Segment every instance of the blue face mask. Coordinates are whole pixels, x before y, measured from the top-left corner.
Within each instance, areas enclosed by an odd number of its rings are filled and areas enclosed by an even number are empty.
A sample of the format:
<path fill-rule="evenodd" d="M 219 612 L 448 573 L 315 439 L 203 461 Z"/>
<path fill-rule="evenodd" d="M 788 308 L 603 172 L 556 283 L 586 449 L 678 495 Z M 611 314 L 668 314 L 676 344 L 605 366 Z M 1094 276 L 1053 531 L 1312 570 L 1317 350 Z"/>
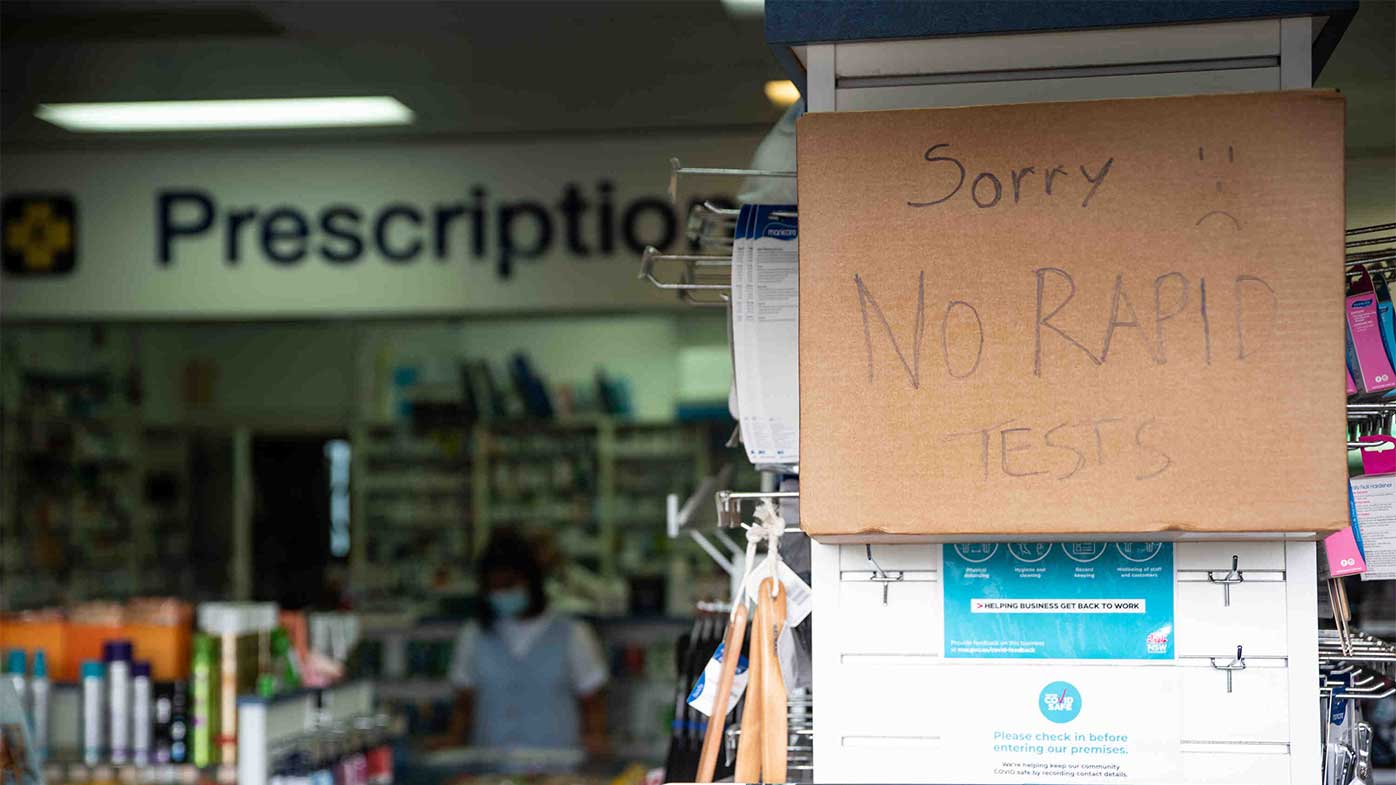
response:
<path fill-rule="evenodd" d="M 531 602 L 528 593 L 523 587 L 493 591 L 488 594 L 488 601 L 497 618 L 505 619 L 516 618 L 525 612 Z"/>

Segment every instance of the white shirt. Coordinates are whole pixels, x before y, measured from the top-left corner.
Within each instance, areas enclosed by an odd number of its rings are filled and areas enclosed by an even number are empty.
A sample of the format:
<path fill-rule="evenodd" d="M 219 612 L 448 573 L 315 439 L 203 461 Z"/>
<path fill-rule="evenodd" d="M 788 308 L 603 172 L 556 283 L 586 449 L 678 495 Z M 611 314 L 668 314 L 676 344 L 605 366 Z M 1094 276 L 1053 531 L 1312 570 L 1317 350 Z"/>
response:
<path fill-rule="evenodd" d="M 570 628 L 568 659 L 570 676 L 574 693 L 579 696 L 592 695 L 609 680 L 608 669 L 599 639 L 588 625 L 576 619 L 565 619 Z M 522 658 L 528 653 L 548 626 L 559 618 L 555 613 L 546 612 L 532 619 L 500 619 L 495 622 L 494 632 L 500 636 L 508 650 L 516 657 Z M 463 627 L 455 642 L 448 679 L 456 689 L 472 689 L 475 685 L 474 658 L 479 639 L 483 632 L 478 624 L 472 621 Z"/>

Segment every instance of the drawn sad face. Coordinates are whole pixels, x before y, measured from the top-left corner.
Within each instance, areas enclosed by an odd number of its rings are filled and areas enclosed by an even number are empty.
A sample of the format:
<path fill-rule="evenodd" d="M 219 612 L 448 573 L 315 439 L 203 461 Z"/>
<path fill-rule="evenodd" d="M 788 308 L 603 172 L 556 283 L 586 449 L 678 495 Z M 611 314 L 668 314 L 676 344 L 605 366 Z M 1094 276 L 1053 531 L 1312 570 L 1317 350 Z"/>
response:
<path fill-rule="evenodd" d="M 1234 196 L 1229 189 L 1224 186 L 1224 178 L 1230 165 L 1235 163 L 1235 152 L 1233 146 L 1227 145 L 1223 154 L 1219 148 L 1213 148 L 1210 152 L 1204 147 L 1199 147 L 1197 151 L 1198 160 L 1208 167 L 1206 171 L 1212 172 L 1215 177 L 1215 193 L 1203 204 L 1217 204 L 1218 208 L 1205 212 L 1197 220 L 1194 226 L 1212 231 L 1239 231 L 1242 223 L 1229 208 L 1235 201 Z"/>

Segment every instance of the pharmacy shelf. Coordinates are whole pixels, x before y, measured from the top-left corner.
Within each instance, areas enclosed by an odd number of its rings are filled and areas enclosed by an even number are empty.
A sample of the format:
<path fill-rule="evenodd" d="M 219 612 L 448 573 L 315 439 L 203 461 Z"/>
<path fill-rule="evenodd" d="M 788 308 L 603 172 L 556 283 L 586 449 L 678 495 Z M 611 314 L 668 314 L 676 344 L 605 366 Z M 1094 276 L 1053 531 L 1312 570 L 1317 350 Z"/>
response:
<path fill-rule="evenodd" d="M 351 566 L 356 576 L 395 570 L 394 565 L 371 565 L 374 537 L 402 540 L 404 532 L 428 532 L 441 525 L 467 529 L 465 550 L 424 554 L 410 568 L 398 570 L 405 582 L 439 567 L 454 574 L 466 571 L 496 526 L 556 532 L 558 545 L 570 558 L 587 560 L 605 580 L 624 578 L 617 556 L 623 551 L 654 548 L 648 543 L 664 521 L 662 508 L 648 509 L 670 492 L 688 494 L 706 469 L 706 442 L 700 426 L 668 423 L 630 423 L 599 417 L 555 421 L 496 420 L 469 428 L 449 425 L 428 433 L 415 432 L 405 423 L 364 422 L 354 429 L 354 542 L 371 544 L 351 551 Z M 647 477 L 641 486 L 631 479 L 642 468 Z M 410 464 L 423 467 L 414 473 L 401 468 Z M 452 513 L 444 516 L 439 510 L 449 503 Z M 428 586 L 420 586 L 419 595 L 429 596 Z M 661 565 L 668 556 L 654 554 Z"/>
<path fill-rule="evenodd" d="M 91 374 L 94 385 L 106 388 L 103 411 L 63 414 L 39 407 L 47 392 L 40 388 L 29 390 L 22 367 L 4 368 L 0 383 L 17 392 L 15 397 L 29 408 L 6 408 L 0 416 L 0 538 L 0 573 L 9 577 L 0 598 L 0 610 L 85 600 L 93 597 L 143 593 L 149 580 L 142 569 L 154 553 L 150 512 L 144 503 L 144 442 L 147 438 L 139 409 L 123 402 L 114 377 L 100 383 L 101 374 Z"/>

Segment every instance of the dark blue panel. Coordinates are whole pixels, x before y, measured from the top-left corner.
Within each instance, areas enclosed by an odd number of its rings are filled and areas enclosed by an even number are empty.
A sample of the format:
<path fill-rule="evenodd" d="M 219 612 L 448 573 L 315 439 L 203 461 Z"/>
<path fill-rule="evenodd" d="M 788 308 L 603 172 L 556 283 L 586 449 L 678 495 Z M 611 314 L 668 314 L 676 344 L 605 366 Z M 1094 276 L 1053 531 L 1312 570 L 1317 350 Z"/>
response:
<path fill-rule="evenodd" d="M 848 0 L 765 0 L 766 40 L 776 49 L 806 43 L 903 38 L 917 38 L 1146 25 L 1315 15 L 1332 17 L 1315 42 L 1314 61 L 1315 75 L 1326 61 L 1357 8 L 1358 0 Z"/>
<path fill-rule="evenodd" d="M 1164 24 L 1214 20 L 1338 14 L 1351 15 L 1359 6 L 1356 0 L 1123 0 L 1108 2 L 1090 0 L 767 0 L 765 4 L 767 42 L 788 44 L 890 38 L 916 38 L 1014 32 Z"/>

